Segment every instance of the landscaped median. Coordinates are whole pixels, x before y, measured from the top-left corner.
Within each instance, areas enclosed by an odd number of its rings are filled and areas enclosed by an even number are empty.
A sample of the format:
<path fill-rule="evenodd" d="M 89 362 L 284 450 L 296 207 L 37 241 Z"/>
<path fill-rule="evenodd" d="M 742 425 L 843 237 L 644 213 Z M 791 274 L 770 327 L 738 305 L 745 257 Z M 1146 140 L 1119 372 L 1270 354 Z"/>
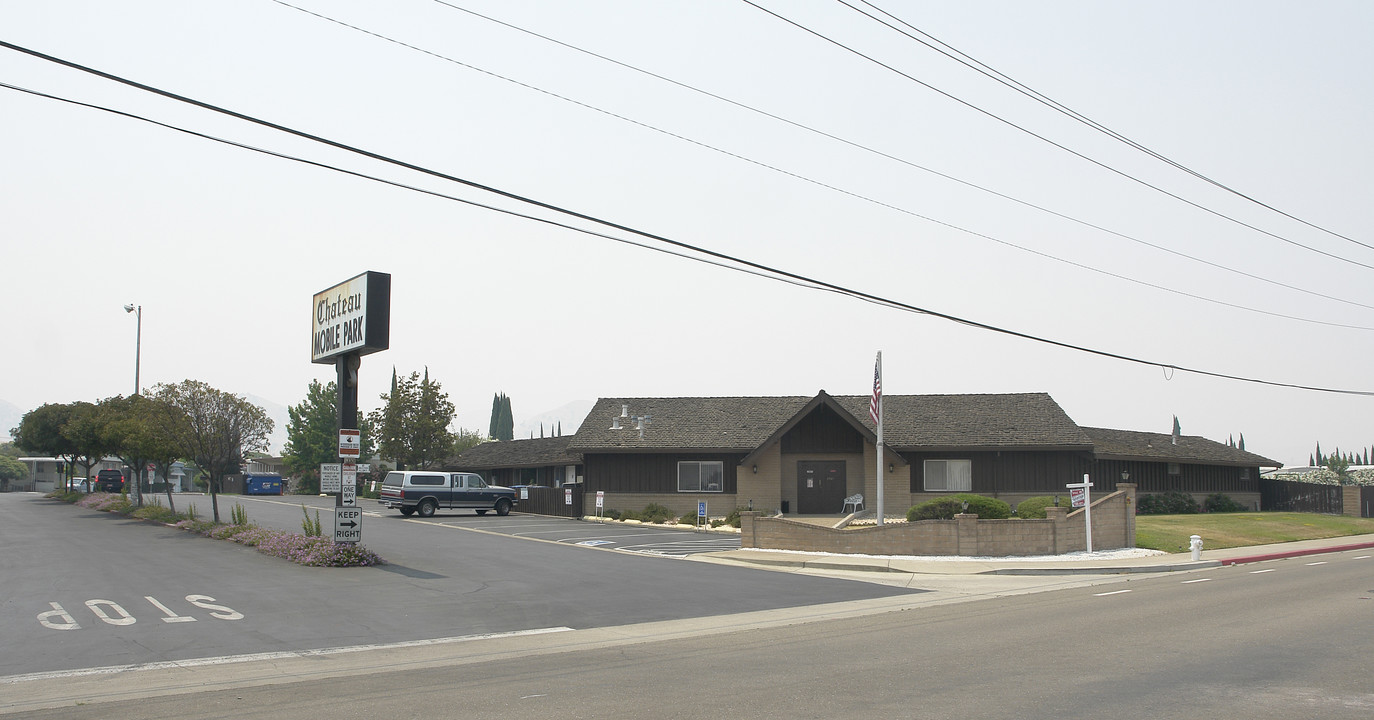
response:
<path fill-rule="evenodd" d="M 73 503 L 81 507 L 119 514 L 162 524 L 215 539 L 226 540 L 254 548 L 265 554 L 289 560 L 302 565 L 321 567 L 354 567 L 380 565 L 386 562 L 373 552 L 360 545 L 335 543 L 317 534 L 305 535 L 264 528 L 249 522 L 241 505 L 236 504 L 232 513 L 233 523 L 218 523 L 197 518 L 194 505 L 188 505 L 188 513 L 177 513 L 163 506 L 153 497 L 141 508 L 136 507 L 122 494 L 96 493 L 91 494 L 56 492 L 49 497 Z M 319 532 L 318 523 L 310 524 L 308 514 L 305 522 Z"/>

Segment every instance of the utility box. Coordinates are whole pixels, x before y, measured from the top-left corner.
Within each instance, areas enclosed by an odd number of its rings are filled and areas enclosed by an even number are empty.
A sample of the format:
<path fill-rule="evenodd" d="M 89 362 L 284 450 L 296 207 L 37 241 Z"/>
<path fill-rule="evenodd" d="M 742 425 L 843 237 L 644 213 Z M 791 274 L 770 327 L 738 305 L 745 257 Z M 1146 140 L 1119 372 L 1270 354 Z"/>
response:
<path fill-rule="evenodd" d="M 281 475 L 250 475 L 244 477 L 243 494 L 248 495 L 283 495 L 283 485 Z"/>

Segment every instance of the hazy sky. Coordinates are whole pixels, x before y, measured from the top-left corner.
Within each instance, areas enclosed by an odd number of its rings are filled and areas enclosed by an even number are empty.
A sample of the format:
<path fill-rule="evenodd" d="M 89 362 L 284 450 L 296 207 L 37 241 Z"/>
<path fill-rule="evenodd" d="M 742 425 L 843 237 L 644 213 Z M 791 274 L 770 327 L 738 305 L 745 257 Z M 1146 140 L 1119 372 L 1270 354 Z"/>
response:
<path fill-rule="evenodd" d="M 363 359 L 362 409 L 374 408 L 392 373 L 428 370 L 457 404 L 459 426 L 486 431 L 493 393 L 509 394 L 518 420 L 595 397 L 867 394 L 877 350 L 883 350 L 888 394 L 1049 392 L 1079 425 L 1168 432 L 1176 414 L 1185 433 L 1223 441 L 1243 433 L 1248 449 L 1289 465 L 1304 464 L 1314 443 L 1351 449 L 1374 444 L 1374 397 L 1258 385 L 1161 368 L 1165 365 L 1322 388 L 1374 392 L 1373 96 L 1374 4 L 1363 2 L 874 2 L 916 28 L 1177 163 L 1312 225 L 1296 221 L 1218 188 L 1057 113 L 832 0 L 758 0 L 816 35 L 739 0 L 291 2 L 355 29 L 270 0 L 124 2 L 0 1 L 0 39 L 192 98 L 615 223 L 939 313 L 1154 363 L 1136 364 L 1047 345 L 734 271 L 206 140 L 136 120 L 0 87 L 0 241 L 5 305 L 12 309 L 0 362 L 0 398 L 26 410 L 46 402 L 92 401 L 133 391 L 136 321 L 121 306 L 142 305 L 142 385 L 193 378 L 285 405 L 300 402 L 311 379 L 330 380 L 333 367 L 310 364 L 310 296 L 368 269 L 393 275 L 391 349 Z M 0 47 L 1 82 L 547 219 L 556 213 L 287 136 Z M 470 14 L 466 9 L 611 59 L 622 66 Z M 934 174 L 940 173 L 1061 214 L 1052 215 Z M 626 68 L 626 64 L 704 91 L 737 105 Z"/>

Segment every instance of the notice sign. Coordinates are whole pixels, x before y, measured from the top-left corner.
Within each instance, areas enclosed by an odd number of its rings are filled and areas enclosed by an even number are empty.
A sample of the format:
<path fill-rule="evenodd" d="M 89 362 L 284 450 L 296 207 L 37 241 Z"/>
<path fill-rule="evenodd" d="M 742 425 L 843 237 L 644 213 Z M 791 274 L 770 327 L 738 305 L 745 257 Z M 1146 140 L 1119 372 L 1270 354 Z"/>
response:
<path fill-rule="evenodd" d="M 358 459 L 360 452 L 360 430 L 354 429 L 339 429 L 339 457 L 347 459 Z"/>
<path fill-rule="evenodd" d="M 1083 507 L 1085 503 L 1086 492 L 1086 488 L 1070 488 L 1071 507 Z"/>
<path fill-rule="evenodd" d="M 565 505 L 569 506 L 573 505 L 573 492 L 571 488 L 565 488 Z"/>
<path fill-rule="evenodd" d="M 327 464 L 320 465 L 320 492 L 326 494 L 341 492 L 341 482 L 342 476 L 340 464 Z"/>
<path fill-rule="evenodd" d="M 604 491 L 597 491 L 596 496 L 595 503 L 595 507 L 599 509 L 604 508 Z"/>
<path fill-rule="evenodd" d="M 362 513 L 361 509 L 354 507 L 335 507 L 335 517 L 333 542 L 338 543 L 358 543 L 361 539 L 361 519 Z"/>
<path fill-rule="evenodd" d="M 345 355 L 363 355 L 387 349 L 389 345 L 390 274 L 369 271 L 314 295 L 312 301 L 312 363 L 332 363 L 334 358 Z"/>

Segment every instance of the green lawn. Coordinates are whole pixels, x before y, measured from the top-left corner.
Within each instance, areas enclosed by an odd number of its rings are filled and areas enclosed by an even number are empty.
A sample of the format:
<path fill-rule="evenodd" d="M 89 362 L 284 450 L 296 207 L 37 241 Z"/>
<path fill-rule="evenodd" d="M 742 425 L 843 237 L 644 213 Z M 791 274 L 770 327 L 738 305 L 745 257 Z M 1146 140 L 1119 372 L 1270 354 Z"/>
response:
<path fill-rule="evenodd" d="M 1205 549 L 1216 549 L 1365 534 L 1374 534 L 1374 518 L 1365 518 L 1297 513 L 1264 512 L 1260 513 L 1219 513 L 1176 515 L 1139 515 L 1136 519 L 1136 543 L 1138 547 L 1171 552 L 1186 552 L 1189 548 L 1189 536 L 1196 534 L 1202 536 Z"/>

